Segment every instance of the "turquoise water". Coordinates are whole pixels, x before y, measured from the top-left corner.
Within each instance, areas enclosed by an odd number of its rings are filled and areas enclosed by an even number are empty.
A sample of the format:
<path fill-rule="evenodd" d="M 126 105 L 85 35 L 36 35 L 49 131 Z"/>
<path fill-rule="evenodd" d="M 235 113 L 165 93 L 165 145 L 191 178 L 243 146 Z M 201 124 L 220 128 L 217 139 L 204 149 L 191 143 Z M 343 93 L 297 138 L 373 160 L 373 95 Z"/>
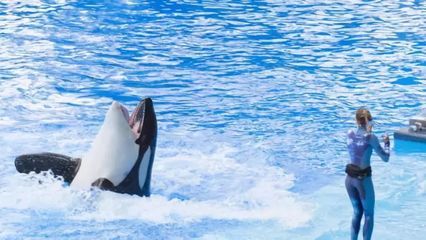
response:
<path fill-rule="evenodd" d="M 293 1 L 286 3 L 282 1 L 53 1 L 0 1 L 0 239 L 319 239 L 348 239 L 351 207 L 345 191 L 343 169 L 347 159 L 345 134 L 354 124 L 354 111 L 361 106 L 368 106 L 377 122 L 376 131 L 379 135 L 402 127 L 426 106 L 426 5 L 424 1 Z M 15 172 L 13 161 L 17 155 L 30 152 L 50 151 L 81 157 L 88 149 L 112 100 L 117 100 L 131 108 L 142 98 L 150 96 L 154 100 L 159 126 L 158 146 L 153 170 L 152 197 L 148 199 L 106 192 L 73 190 L 50 176 L 24 176 Z M 373 235 L 376 239 L 423 239 L 426 232 L 426 149 L 393 148 L 391 160 L 387 165 L 373 156 L 374 181 L 376 190 L 376 223 Z"/>

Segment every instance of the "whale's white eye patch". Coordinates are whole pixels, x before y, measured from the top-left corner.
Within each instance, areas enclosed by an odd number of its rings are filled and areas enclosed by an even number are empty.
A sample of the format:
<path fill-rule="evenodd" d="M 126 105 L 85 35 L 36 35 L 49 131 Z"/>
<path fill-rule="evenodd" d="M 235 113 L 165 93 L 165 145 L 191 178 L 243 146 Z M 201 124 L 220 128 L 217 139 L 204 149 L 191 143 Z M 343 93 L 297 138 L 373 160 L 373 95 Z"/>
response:
<path fill-rule="evenodd" d="M 148 147 L 148 148 L 144 154 L 144 155 L 140 164 L 139 171 L 138 176 L 139 174 L 139 187 L 142 191 L 142 189 L 145 183 L 147 177 L 148 169 L 149 164 L 151 156 L 151 147 Z"/>

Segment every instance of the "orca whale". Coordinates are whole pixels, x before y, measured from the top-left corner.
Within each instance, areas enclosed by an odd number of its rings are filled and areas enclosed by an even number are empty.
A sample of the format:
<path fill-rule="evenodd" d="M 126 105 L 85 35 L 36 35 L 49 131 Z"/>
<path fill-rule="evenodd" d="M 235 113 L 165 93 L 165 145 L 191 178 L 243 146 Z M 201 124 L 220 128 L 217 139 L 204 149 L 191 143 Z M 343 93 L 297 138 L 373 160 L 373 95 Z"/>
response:
<path fill-rule="evenodd" d="M 72 188 L 89 188 L 93 186 L 98 187 L 103 190 L 113 191 L 119 193 L 135 194 L 141 196 L 150 196 L 150 185 L 157 138 L 157 121 L 152 100 L 149 97 L 141 101 L 129 117 L 127 109 L 117 102 L 112 103 L 106 115 L 102 126 L 94 140 L 89 151 L 81 158 L 73 158 L 64 155 L 53 153 L 47 153 L 27 154 L 19 156 L 15 159 L 15 165 L 18 172 L 27 173 L 33 171 L 37 173 L 44 171 L 50 170 L 54 175 L 63 177 L 64 181 L 70 184 Z"/>

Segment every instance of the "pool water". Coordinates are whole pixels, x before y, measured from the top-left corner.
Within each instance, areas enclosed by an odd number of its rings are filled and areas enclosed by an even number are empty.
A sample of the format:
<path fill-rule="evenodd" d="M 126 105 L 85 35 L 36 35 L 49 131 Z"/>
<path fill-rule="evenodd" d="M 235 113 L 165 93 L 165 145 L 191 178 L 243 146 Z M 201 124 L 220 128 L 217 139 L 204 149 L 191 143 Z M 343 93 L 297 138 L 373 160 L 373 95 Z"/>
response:
<path fill-rule="evenodd" d="M 257 1 L 194 1 L 190 0 L 156 1 L 120 0 L 116 1 L 29 0 L 0 2 L 0 239 L 304 239 L 309 240 L 348 239 L 352 209 L 344 188 L 344 168 L 347 158 L 345 133 L 354 126 L 354 110 L 366 105 L 374 115 L 376 135 L 390 133 L 408 123 L 408 119 L 426 108 L 426 3 L 422 1 L 330 1 L 296 0 L 288 2 L 271 0 Z M 100 191 L 77 191 L 49 175 L 20 175 L 15 170 L 14 159 L 18 154 L 48 151 L 80 157 L 88 150 L 113 99 L 132 109 L 144 96 L 153 98 L 158 120 L 159 131 L 152 183 L 152 198 L 146 198 Z M 393 144 L 390 163 L 383 163 L 375 154 L 372 165 L 376 194 L 375 239 L 423 239 L 426 233 L 426 147 L 418 144 L 413 151 L 409 144 Z"/>

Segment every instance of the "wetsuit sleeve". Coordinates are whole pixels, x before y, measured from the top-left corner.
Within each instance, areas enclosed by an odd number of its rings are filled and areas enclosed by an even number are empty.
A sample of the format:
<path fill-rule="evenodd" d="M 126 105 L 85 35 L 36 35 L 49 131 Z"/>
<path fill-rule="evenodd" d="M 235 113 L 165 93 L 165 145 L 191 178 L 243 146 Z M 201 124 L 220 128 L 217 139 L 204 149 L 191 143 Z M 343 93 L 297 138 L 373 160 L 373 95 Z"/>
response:
<path fill-rule="evenodd" d="M 389 146 L 385 146 L 383 149 L 379 142 L 378 138 L 373 133 L 370 138 L 370 145 L 372 146 L 374 150 L 380 157 L 383 161 L 388 162 L 389 160 L 390 153 L 389 148 Z"/>

